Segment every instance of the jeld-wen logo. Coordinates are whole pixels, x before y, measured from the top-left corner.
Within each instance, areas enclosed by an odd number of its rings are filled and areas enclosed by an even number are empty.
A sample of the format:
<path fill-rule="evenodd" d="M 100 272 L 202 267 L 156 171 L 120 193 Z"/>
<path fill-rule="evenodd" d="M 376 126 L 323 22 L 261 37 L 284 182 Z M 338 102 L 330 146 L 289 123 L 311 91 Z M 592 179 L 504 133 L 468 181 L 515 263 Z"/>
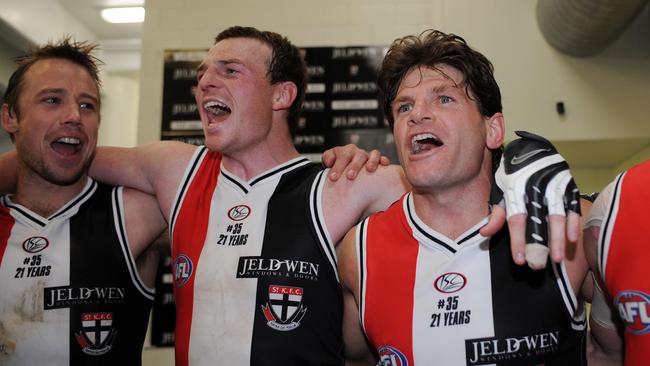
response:
<path fill-rule="evenodd" d="M 491 364 L 511 360 L 523 360 L 527 358 L 547 354 L 558 349 L 559 341 L 559 331 L 550 332 L 519 337 L 499 338 L 494 337 L 490 338 L 470 339 L 465 341 L 467 360 L 467 365 L 480 365 Z"/>

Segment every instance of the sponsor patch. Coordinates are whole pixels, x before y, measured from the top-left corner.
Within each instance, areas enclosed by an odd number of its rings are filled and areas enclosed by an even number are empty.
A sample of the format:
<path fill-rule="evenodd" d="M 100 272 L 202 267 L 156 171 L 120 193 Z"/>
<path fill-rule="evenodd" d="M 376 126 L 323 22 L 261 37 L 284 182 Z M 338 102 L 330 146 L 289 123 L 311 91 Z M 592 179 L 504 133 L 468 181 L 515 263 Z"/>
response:
<path fill-rule="evenodd" d="M 238 205 L 229 209 L 228 213 L 228 217 L 232 220 L 237 221 L 241 221 L 245 219 L 250 215 L 251 211 L 250 207 L 246 205 Z"/>
<path fill-rule="evenodd" d="M 408 361 L 405 355 L 395 347 L 385 345 L 378 348 L 378 352 L 379 360 L 378 366 L 408 366 Z"/>
<path fill-rule="evenodd" d="M 174 273 L 174 281 L 177 288 L 179 288 L 187 282 L 191 276 L 193 271 L 193 266 L 192 262 L 188 256 L 184 255 L 179 255 L 174 261 L 173 267 Z"/>
<path fill-rule="evenodd" d="M 466 357 L 466 363 L 468 366 L 479 365 L 485 365 L 498 363 L 511 364 L 534 364 L 533 360 L 539 359 L 558 350 L 560 342 L 560 335 L 559 331 L 553 331 L 544 333 L 514 337 L 501 338 L 495 337 L 469 339 L 465 340 Z"/>
<path fill-rule="evenodd" d="M 117 330 L 113 328 L 113 313 L 107 312 L 100 312 L 96 313 L 81 313 L 81 332 L 75 335 L 78 342 L 84 353 L 92 356 L 96 356 L 104 354 L 110 351 L 113 343 L 117 334 Z"/>
<path fill-rule="evenodd" d="M 125 289 L 120 287 L 81 287 L 61 286 L 57 287 L 52 287 L 44 288 L 44 310 L 67 308 L 75 305 L 84 304 L 123 304 L 125 300 Z"/>
<path fill-rule="evenodd" d="M 454 293 L 459 291 L 465 287 L 467 280 L 464 275 L 456 272 L 450 272 L 444 274 L 440 276 L 434 281 L 434 285 L 436 289 L 440 292 L 445 293 Z"/>
<path fill-rule="evenodd" d="M 307 308 L 302 304 L 303 292 L 303 288 L 297 287 L 277 285 L 270 285 L 268 289 L 268 300 L 266 305 L 262 305 L 262 310 L 268 326 L 276 330 L 283 331 L 289 331 L 295 329 L 300 326 L 300 322 L 306 313 Z"/>
<path fill-rule="evenodd" d="M 626 324 L 627 330 L 638 335 L 650 332 L 650 319 L 649 315 L 650 303 L 650 296 L 640 291 L 629 290 L 620 292 L 614 300 L 614 304 L 618 310 L 621 317 Z"/>
<path fill-rule="evenodd" d="M 36 253 L 40 252 L 49 246 L 49 242 L 47 238 L 38 236 L 34 236 L 36 237 L 31 237 L 22 242 L 22 246 L 24 250 L 30 253 Z"/>

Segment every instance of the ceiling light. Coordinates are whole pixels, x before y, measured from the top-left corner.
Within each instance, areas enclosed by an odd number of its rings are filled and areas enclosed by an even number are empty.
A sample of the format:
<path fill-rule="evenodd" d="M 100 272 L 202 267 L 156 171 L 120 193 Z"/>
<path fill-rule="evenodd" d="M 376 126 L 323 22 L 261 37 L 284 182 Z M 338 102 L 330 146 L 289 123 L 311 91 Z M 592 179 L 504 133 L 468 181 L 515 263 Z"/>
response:
<path fill-rule="evenodd" d="M 123 7 L 121 8 L 112 8 L 102 9 L 101 14 L 103 19 L 110 23 L 140 23 L 144 21 L 145 15 L 145 9 L 142 7 Z"/>

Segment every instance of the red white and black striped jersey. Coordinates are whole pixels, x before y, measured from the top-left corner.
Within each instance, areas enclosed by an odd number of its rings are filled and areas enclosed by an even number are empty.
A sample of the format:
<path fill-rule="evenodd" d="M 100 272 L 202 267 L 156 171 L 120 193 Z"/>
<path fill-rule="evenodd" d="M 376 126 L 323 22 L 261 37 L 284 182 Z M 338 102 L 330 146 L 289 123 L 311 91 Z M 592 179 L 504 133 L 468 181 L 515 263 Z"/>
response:
<path fill-rule="evenodd" d="M 647 205 L 650 200 L 650 161 L 646 161 L 621 174 L 615 179 L 611 193 L 604 191 L 596 201 L 606 200 L 607 204 L 602 206 L 597 201 L 598 207 L 606 207 L 606 211 L 602 217 L 598 254 L 598 263 L 600 271 L 604 278 L 607 290 L 613 300 L 613 304 L 626 326 L 625 335 L 625 365 L 646 365 L 650 356 L 650 284 L 648 266 L 650 258 L 650 224 L 647 213 Z"/>
<path fill-rule="evenodd" d="M 342 365 L 342 297 L 337 275 L 335 253 L 322 219 L 321 192 L 325 177 L 322 168 L 302 157 L 291 160 L 245 182 L 222 168 L 221 155 L 200 146 L 189 164 L 171 212 L 171 226 L 175 300 L 177 309 L 176 328 L 176 365 Z"/>
<path fill-rule="evenodd" d="M 0 365 L 139 365 L 154 292 L 142 283 L 129 248 L 124 226 L 122 190 L 97 183 L 90 179 L 80 194 L 48 218 L 42 217 L 25 207 L 11 201 L 11 196 L 0 197 L 0 314 Z"/>
<path fill-rule="evenodd" d="M 426 226 L 416 215 L 411 194 L 407 194 L 386 211 L 373 215 L 360 223 L 356 229 L 360 287 L 360 318 L 365 334 L 378 353 L 381 365 L 531 365 L 536 364 L 557 365 L 581 365 L 584 357 L 584 313 L 574 294 L 563 265 L 553 265 L 539 272 L 515 265 L 511 258 L 508 234 L 505 229 L 492 239 L 481 236 L 478 231 L 486 222 L 486 218 L 453 241 Z"/>

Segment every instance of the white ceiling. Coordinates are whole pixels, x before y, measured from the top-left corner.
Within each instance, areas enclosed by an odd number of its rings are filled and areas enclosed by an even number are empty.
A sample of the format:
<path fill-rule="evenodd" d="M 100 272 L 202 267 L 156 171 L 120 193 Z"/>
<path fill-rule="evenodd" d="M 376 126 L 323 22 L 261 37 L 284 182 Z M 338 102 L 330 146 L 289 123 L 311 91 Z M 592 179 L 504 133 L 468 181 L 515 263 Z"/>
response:
<path fill-rule="evenodd" d="M 143 23 L 131 24 L 112 24 L 105 21 L 100 14 L 101 10 L 108 7 L 117 7 L 144 6 L 145 0 L 59 0 L 62 6 L 78 19 L 82 24 L 97 36 L 98 40 L 123 39 L 141 39 Z"/>

